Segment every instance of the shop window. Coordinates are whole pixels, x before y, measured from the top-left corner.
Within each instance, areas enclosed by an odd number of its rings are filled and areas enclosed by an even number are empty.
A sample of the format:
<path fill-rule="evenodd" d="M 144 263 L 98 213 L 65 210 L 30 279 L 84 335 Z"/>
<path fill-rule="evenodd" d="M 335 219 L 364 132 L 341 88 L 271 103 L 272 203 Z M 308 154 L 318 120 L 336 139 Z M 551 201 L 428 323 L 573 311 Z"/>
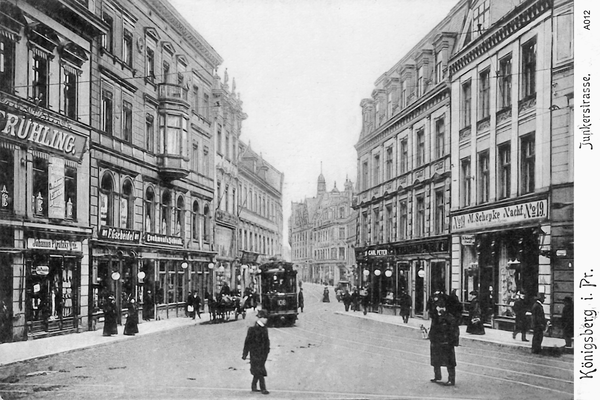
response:
<path fill-rule="evenodd" d="M 33 187 L 32 202 L 34 211 L 34 215 L 42 217 L 48 217 L 48 186 L 49 182 L 48 169 L 48 160 L 41 157 L 33 157 Z"/>
<path fill-rule="evenodd" d="M 499 70 L 500 74 L 498 78 L 499 90 L 499 101 L 500 109 L 504 109 L 510 107 L 512 102 L 512 55 L 509 55 L 502 58 L 499 63 Z"/>
<path fill-rule="evenodd" d="M 0 212 L 13 212 L 14 192 L 14 152 L 13 150 L 0 147 Z"/>
<path fill-rule="evenodd" d="M 122 115 L 123 121 L 123 140 L 131 144 L 132 140 L 132 128 L 133 124 L 132 105 L 129 101 L 123 101 Z"/>
<path fill-rule="evenodd" d="M 425 134 L 424 129 L 419 129 L 417 132 L 416 139 L 416 143 L 417 149 L 416 147 L 417 155 L 417 161 L 416 159 L 417 165 L 415 166 L 422 166 L 425 162 Z"/>
<path fill-rule="evenodd" d="M 490 71 L 491 70 L 487 69 L 479 74 L 479 120 L 489 118 L 490 112 Z"/>
<path fill-rule="evenodd" d="M 114 21 L 111 15 L 104 13 L 102 18 L 104 22 L 108 27 L 106 34 L 102 35 L 101 40 L 101 47 L 111 53 L 113 52 L 113 41 Z"/>
<path fill-rule="evenodd" d="M 167 261 L 159 261 L 159 267 L 158 278 L 159 276 L 158 285 L 158 289 L 156 295 L 156 300 L 157 304 L 166 304 L 171 302 L 172 296 L 172 288 L 169 284 L 167 274 Z"/>
<path fill-rule="evenodd" d="M 145 229 L 145 232 L 155 232 L 155 224 L 154 222 L 155 216 L 154 212 L 155 208 L 155 194 L 153 188 L 147 187 L 144 202 L 144 215 L 145 221 L 144 225 Z"/>
<path fill-rule="evenodd" d="M 176 216 L 175 214 L 176 222 L 175 231 L 174 236 L 184 237 L 185 217 L 185 205 L 183 197 L 179 196 L 177 199 L 176 210 Z"/>
<path fill-rule="evenodd" d="M 471 94 L 471 82 L 470 80 L 462 84 L 461 99 L 461 107 L 460 111 L 461 119 L 460 118 L 461 125 L 461 129 L 466 128 L 471 126 L 471 101 L 472 103 Z"/>
<path fill-rule="evenodd" d="M 15 81 L 15 43 L 6 36 L 0 35 L 0 91 L 11 93 L 13 92 Z"/>
<path fill-rule="evenodd" d="M 122 275 L 121 279 L 122 283 L 121 292 L 121 306 L 124 310 L 127 307 L 128 300 L 132 298 L 137 300 L 137 283 L 136 262 L 134 258 L 128 257 L 122 258 Z"/>
<path fill-rule="evenodd" d="M 160 230 L 161 234 L 166 235 L 171 235 L 171 223 L 172 205 L 172 201 L 171 194 L 167 189 L 163 193 L 161 201 L 160 218 L 160 224 L 161 229 Z"/>
<path fill-rule="evenodd" d="M 460 192 L 461 200 L 461 205 L 464 207 L 469 206 L 471 202 L 471 183 L 472 179 L 471 174 L 471 161 L 469 156 L 461 160 L 461 194 Z"/>
<path fill-rule="evenodd" d="M 489 186 L 490 182 L 489 159 L 489 151 L 485 150 L 487 151 L 480 152 L 478 156 L 479 164 L 478 179 L 479 177 L 478 188 L 478 199 L 479 203 L 487 203 L 489 200 Z"/>
<path fill-rule="evenodd" d="M 498 146 L 498 197 L 501 199 L 506 198 L 510 196 L 511 182 L 511 152 L 510 143 L 506 143 Z"/>
<path fill-rule="evenodd" d="M 37 53 L 33 55 L 32 64 L 32 82 L 31 86 L 32 90 L 31 96 L 36 105 L 42 107 L 47 108 L 49 104 L 48 99 L 49 69 L 49 62 L 48 58 Z"/>
<path fill-rule="evenodd" d="M 66 219 L 71 220 L 75 220 L 77 217 L 77 168 L 67 166 L 65 169 L 65 215 Z"/>
<path fill-rule="evenodd" d="M 154 116 L 150 114 L 146 114 L 146 150 L 150 153 L 154 153 L 155 149 L 154 148 L 154 137 L 155 133 L 154 122 Z"/>
<path fill-rule="evenodd" d="M 424 196 L 420 196 L 416 198 L 415 227 L 415 236 L 425 236 L 425 201 Z"/>
<path fill-rule="evenodd" d="M 445 122 L 444 118 L 440 118 L 435 121 L 436 154 L 436 158 L 442 158 L 445 154 Z"/>
<path fill-rule="evenodd" d="M 408 217 L 407 204 L 406 200 L 404 200 L 399 202 L 399 215 L 398 238 L 401 239 L 406 239 L 408 230 Z"/>
<path fill-rule="evenodd" d="M 132 68 L 133 62 L 133 34 L 129 31 L 125 29 L 123 36 L 123 60 L 126 65 Z"/>
<path fill-rule="evenodd" d="M 104 133 L 112 137 L 113 131 L 113 93 L 107 90 L 102 91 L 101 116 L 101 128 Z"/>
<path fill-rule="evenodd" d="M 114 208 L 113 204 L 114 200 L 114 188 L 112 176 L 107 172 L 103 177 L 101 182 L 100 193 L 100 226 L 113 226 L 113 212 Z"/>
<path fill-rule="evenodd" d="M 134 205 L 134 195 L 132 182 L 128 179 L 123 183 L 120 201 L 120 228 L 133 229 Z"/>
<path fill-rule="evenodd" d="M 521 138 L 521 190 L 522 194 L 531 193 L 535 190 L 535 134 L 531 134 Z"/>
<path fill-rule="evenodd" d="M 522 79 L 521 84 L 521 98 L 524 99 L 535 95 L 536 91 L 536 40 L 532 39 L 522 46 L 522 54 L 521 75 Z"/>
<path fill-rule="evenodd" d="M 439 190 L 435 192 L 435 228 L 436 234 L 443 234 L 445 230 L 445 201 L 444 190 Z"/>

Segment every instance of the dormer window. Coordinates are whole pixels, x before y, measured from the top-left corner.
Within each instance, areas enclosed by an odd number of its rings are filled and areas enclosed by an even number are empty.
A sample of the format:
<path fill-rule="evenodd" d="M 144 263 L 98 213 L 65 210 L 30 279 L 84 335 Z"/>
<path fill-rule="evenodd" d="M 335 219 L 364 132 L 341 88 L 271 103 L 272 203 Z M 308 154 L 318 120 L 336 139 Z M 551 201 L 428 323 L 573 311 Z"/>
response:
<path fill-rule="evenodd" d="M 490 0 L 484 0 L 473 10 L 473 14 L 472 33 L 472 37 L 477 37 L 485 32 L 489 28 L 490 20 Z"/>

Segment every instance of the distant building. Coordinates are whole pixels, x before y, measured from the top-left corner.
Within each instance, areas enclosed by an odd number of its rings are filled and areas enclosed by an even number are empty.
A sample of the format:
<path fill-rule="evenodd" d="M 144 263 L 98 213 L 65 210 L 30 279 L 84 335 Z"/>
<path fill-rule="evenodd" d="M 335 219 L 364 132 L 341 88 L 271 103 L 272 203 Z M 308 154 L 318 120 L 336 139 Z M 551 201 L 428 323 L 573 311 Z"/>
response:
<path fill-rule="evenodd" d="M 289 222 L 289 240 L 291 248 L 291 259 L 298 269 L 302 281 L 333 285 L 342 280 L 353 280 L 354 260 L 349 240 L 349 231 L 355 223 L 354 214 L 351 205 L 354 188 L 352 182 L 347 178 L 342 192 L 338 189 L 336 183 L 331 191 L 327 191 L 325 178 L 321 173 L 318 178 L 317 197 L 308 198 L 300 202 L 292 202 L 292 210 Z"/>
<path fill-rule="evenodd" d="M 278 170 L 265 160 L 248 145 L 240 141 L 239 146 L 240 159 L 239 166 L 238 202 L 239 216 L 239 223 L 237 229 L 237 256 L 242 270 L 238 270 L 236 274 L 240 281 L 234 283 L 245 288 L 252 280 L 250 273 L 253 267 L 274 257 L 283 258 L 283 207 L 282 198 L 284 179 L 284 174 Z"/>

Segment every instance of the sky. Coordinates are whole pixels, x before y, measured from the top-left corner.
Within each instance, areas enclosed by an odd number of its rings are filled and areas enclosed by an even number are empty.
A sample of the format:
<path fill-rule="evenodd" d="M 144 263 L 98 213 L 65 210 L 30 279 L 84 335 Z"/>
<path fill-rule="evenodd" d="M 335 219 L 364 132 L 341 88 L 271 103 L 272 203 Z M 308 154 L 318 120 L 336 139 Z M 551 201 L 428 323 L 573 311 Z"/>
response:
<path fill-rule="evenodd" d="M 459 0 L 171 0 L 172 4 L 211 45 L 224 60 L 218 71 L 221 78 L 227 68 L 230 84 L 235 77 L 236 91 L 240 93 L 244 111 L 249 117 L 243 122 L 241 139 L 284 175 L 283 205 L 285 222 L 291 213 L 291 202 L 316 196 L 317 179 L 322 170 L 329 192 L 335 183 L 342 190 L 346 176 L 356 184 L 357 155 L 354 146 L 359 138 L 362 115 L 360 105 L 361 100 L 370 97 L 377 79 L 387 71 L 445 16 Z M 287 223 L 284 227 L 284 237 L 287 232 Z"/>

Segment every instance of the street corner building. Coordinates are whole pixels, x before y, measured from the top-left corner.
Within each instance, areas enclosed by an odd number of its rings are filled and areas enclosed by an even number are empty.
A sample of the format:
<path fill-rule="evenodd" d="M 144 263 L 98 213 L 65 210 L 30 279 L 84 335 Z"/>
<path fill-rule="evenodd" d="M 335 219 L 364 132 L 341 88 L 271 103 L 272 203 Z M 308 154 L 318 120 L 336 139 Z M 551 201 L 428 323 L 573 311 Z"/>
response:
<path fill-rule="evenodd" d="M 114 294 L 121 318 L 125 315 L 128 299 L 136 299 L 145 320 L 184 316 L 187 293 L 197 291 L 202 298 L 217 291 L 222 281 L 236 287 L 242 251 L 238 234 L 242 187 L 237 168 L 246 146 L 238 142 L 244 118 L 241 97 L 225 69 L 222 80 L 218 69 L 223 60 L 212 46 L 165 0 L 75 0 L 27 1 L 8 0 L 0 2 L 0 262 L 1 342 L 25 340 L 102 328 L 103 306 L 107 297 Z M 282 223 L 269 224 L 269 235 L 259 233 L 246 247 L 271 255 L 281 253 Z M 252 211 L 270 220 L 277 214 L 281 223 L 281 193 L 283 174 L 278 173 L 271 201 L 261 196 L 262 203 L 252 202 Z M 269 181 L 261 170 L 256 179 Z"/>
<path fill-rule="evenodd" d="M 531 305 L 538 291 L 547 294 L 544 309 L 554 328 L 549 334 L 560 336 L 559 322 L 564 296 L 573 296 L 573 87 L 573 1 L 524 0 L 517 5 L 501 0 L 458 1 L 446 17 L 398 62 L 378 78 L 371 96 L 361 102 L 364 120 L 357 147 L 358 190 L 353 202 L 357 213 L 356 259 L 360 284 L 371 288 L 371 300 L 375 304 L 393 303 L 402 289 L 408 291 L 413 301 L 413 315 L 427 318 L 426 301 L 435 291 L 456 292 L 462 301 L 467 302 L 472 291 L 477 291 L 486 308 L 485 323 L 494 328 L 513 330 L 514 316 L 511 305 L 519 290 Z"/>

